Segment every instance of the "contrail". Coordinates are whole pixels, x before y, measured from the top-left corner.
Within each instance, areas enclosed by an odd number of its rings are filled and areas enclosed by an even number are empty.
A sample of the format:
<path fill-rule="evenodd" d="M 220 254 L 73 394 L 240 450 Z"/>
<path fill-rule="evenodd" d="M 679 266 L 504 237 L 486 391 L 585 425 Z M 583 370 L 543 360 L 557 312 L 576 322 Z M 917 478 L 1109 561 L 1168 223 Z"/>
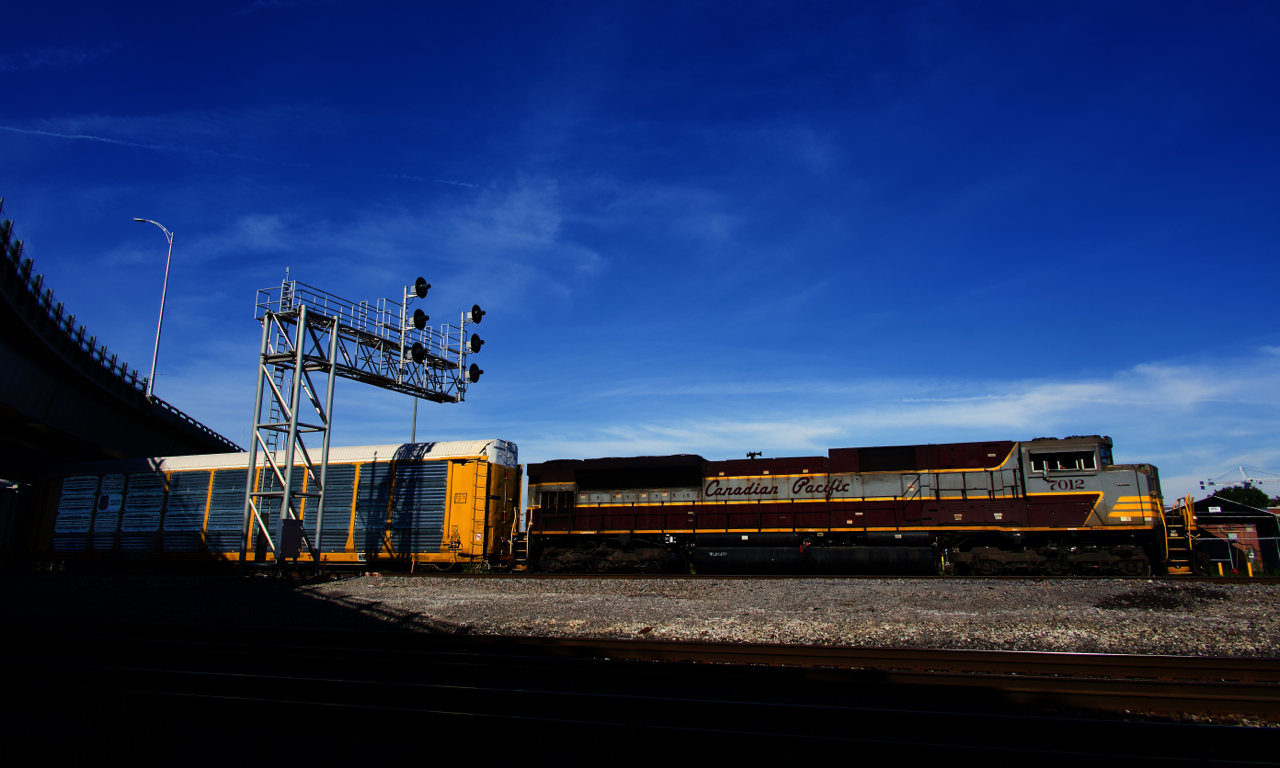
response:
<path fill-rule="evenodd" d="M 203 154 L 262 163 L 298 167 L 310 167 L 306 164 L 286 163 L 233 153 L 222 152 L 210 149 L 189 149 L 151 144 L 147 144 L 87 134 L 67 134 L 35 129 L 26 129 L 0 125 L 0 130 L 4 130 L 17 133 L 77 140 L 86 140 L 131 147 L 170 152 L 177 152 L 191 154 Z"/>
<path fill-rule="evenodd" d="M 151 145 L 85 134 L 65 134 L 33 129 L 24 129 L 7 126 L 0 126 L 0 130 L 5 130 L 18 133 L 55 137 L 59 138 L 89 140 L 125 146 L 158 150 L 176 151 L 170 148 L 157 145 Z"/>
<path fill-rule="evenodd" d="M 452 180 L 438 179 L 433 179 L 408 175 L 396 174 L 382 174 L 383 177 L 390 178 L 394 178 L 447 184 L 471 188 L 479 188 L 481 185 Z"/>

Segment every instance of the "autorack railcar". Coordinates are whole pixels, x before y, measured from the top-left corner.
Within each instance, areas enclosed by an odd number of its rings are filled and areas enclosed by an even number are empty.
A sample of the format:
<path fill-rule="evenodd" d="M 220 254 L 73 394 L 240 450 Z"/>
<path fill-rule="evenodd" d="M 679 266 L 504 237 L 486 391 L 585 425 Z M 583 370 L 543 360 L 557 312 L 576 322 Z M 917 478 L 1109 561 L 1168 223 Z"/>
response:
<path fill-rule="evenodd" d="M 377 564 L 444 568 L 468 564 L 504 565 L 510 560 L 512 539 L 518 524 L 522 480 L 516 444 L 501 439 L 332 448 L 330 452 L 319 548 L 321 561 L 337 565 Z M 40 549 L 46 557 L 67 561 L 124 559 L 208 562 L 238 560 L 242 541 L 249 454 L 232 453 L 72 464 L 59 467 L 43 481 Z M 247 539 L 250 558 L 261 563 L 274 560 L 258 527 Z M 298 464 L 293 474 L 295 490 L 306 491 L 315 486 L 307 467 Z M 314 519 L 314 500 L 301 501 L 302 524 Z M 254 481 L 257 485 L 274 480 L 271 471 L 260 467 Z M 299 561 L 311 562 L 305 548 Z M 275 461 L 284 463 L 284 452 L 278 452 Z"/>
<path fill-rule="evenodd" d="M 1097 435 L 1015 441 L 830 449 L 825 456 L 709 461 L 695 455 L 551 461 L 529 465 L 528 555 L 530 568 L 551 572 L 828 573 L 1002 573 L 1142 575 L 1170 567 L 1168 544 L 1172 532 L 1165 518 L 1157 468 L 1148 464 L 1114 464 L 1112 439 Z"/>

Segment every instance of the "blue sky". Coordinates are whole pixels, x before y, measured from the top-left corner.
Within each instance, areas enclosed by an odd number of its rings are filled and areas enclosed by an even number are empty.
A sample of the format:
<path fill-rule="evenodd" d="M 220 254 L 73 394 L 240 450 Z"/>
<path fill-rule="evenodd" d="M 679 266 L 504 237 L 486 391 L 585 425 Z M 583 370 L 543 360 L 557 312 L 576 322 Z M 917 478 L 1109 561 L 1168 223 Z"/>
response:
<path fill-rule="evenodd" d="M 427 309 L 438 320 L 478 302 L 485 307 L 483 377 L 463 406 L 422 406 L 417 434 L 437 440 L 497 436 L 519 443 L 523 460 L 659 453 L 803 455 L 841 446 L 1112 434 L 1118 460 L 1160 465 L 1170 496 L 1236 465 L 1278 468 L 1280 333 L 1274 301 L 1280 231 L 1279 6 L 1274 3 L 580 3 L 258 2 L 117 5 L 45 3 L 8 7 L 0 67 L 0 194 L 40 272 L 81 321 L 133 366 L 148 366 L 165 252 L 162 234 L 132 217 L 155 218 L 177 233 L 157 394 L 246 445 L 258 331 L 251 314 L 255 289 L 278 283 L 288 265 L 297 279 L 356 300 L 393 295 L 420 273 L 435 285 Z M 336 444 L 407 441 L 410 400 L 344 381 L 338 386 Z"/>

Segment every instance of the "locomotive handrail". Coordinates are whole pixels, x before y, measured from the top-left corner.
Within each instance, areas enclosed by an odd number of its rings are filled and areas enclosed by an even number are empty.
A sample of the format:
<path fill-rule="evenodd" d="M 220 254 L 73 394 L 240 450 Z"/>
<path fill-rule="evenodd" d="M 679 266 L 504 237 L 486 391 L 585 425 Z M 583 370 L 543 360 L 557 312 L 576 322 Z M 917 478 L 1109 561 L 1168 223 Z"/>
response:
<path fill-rule="evenodd" d="M 1188 494 L 1185 498 L 1180 500 L 1181 504 L 1181 513 L 1184 525 L 1189 535 L 1196 529 L 1194 502 L 1192 495 Z"/>

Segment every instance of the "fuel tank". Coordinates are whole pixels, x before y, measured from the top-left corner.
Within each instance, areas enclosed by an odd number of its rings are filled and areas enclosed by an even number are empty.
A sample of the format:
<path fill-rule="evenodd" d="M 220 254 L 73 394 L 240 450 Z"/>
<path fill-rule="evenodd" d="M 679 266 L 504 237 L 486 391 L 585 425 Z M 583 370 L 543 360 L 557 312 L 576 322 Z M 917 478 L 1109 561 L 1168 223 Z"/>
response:
<path fill-rule="evenodd" d="M 803 547 L 798 545 L 789 547 L 767 546 L 696 546 L 693 551 L 693 566 L 698 574 L 834 574 L 899 575 L 930 575 L 936 573 L 932 547 L 910 546 L 863 546 Z"/>

